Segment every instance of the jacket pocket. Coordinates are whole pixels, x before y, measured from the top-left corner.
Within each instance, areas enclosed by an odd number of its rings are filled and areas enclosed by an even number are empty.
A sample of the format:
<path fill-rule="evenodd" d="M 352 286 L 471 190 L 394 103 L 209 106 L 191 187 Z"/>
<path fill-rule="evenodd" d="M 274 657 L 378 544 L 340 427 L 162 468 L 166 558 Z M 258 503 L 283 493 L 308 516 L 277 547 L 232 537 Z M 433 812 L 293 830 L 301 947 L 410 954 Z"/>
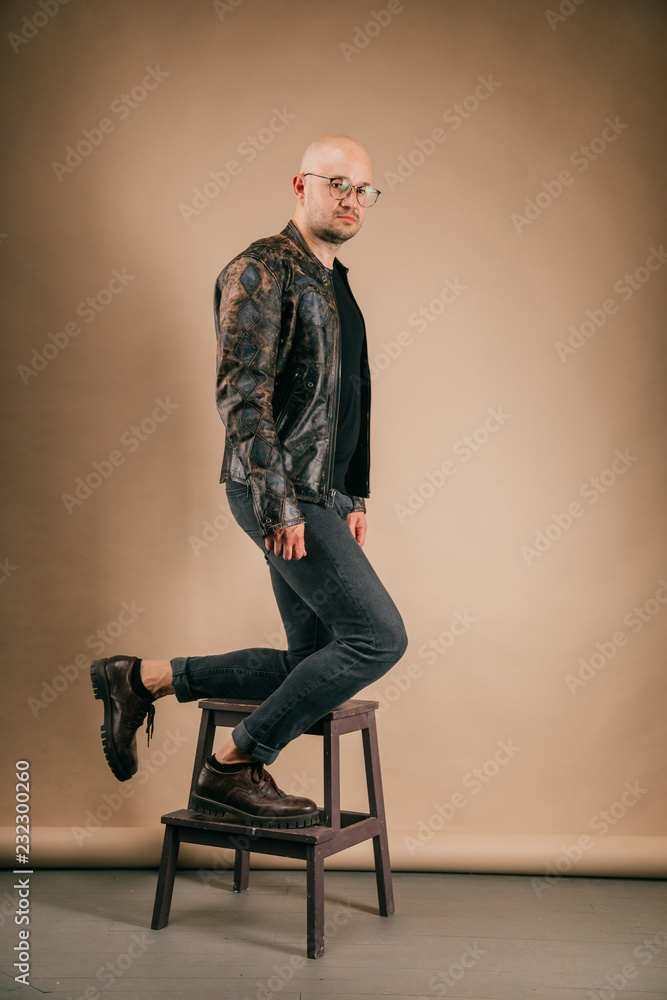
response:
<path fill-rule="evenodd" d="M 276 429 L 283 424 L 284 424 L 291 398 L 295 395 L 299 394 L 301 386 L 307 383 L 308 366 L 301 363 L 293 366 L 285 382 L 281 387 L 277 395 L 274 399 L 273 411 L 274 415 L 274 422 Z"/>

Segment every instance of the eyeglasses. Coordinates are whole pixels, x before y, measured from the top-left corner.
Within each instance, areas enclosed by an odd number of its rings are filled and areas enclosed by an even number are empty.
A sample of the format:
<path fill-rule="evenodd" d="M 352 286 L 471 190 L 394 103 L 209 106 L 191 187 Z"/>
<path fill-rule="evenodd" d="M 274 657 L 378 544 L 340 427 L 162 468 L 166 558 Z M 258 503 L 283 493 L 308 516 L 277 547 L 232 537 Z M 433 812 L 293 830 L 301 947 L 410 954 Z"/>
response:
<path fill-rule="evenodd" d="M 355 190 L 358 203 L 361 207 L 368 208 L 375 204 L 381 192 L 377 189 L 369 185 L 354 186 L 348 179 L 341 177 L 329 177 L 308 172 L 302 176 L 315 176 L 329 181 L 329 192 L 332 197 L 337 200 L 342 200 L 348 196 L 352 190 Z"/>

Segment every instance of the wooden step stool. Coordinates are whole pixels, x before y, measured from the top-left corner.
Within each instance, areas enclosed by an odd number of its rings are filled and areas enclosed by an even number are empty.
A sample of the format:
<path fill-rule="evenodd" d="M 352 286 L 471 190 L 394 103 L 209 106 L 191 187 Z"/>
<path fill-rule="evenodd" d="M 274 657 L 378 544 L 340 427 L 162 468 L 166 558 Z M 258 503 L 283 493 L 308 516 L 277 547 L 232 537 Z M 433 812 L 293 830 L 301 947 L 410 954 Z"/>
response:
<path fill-rule="evenodd" d="M 288 829 L 247 826 L 238 820 L 209 817 L 189 809 L 181 809 L 161 816 L 166 826 L 151 928 L 161 930 L 168 922 L 180 843 L 189 843 L 235 850 L 233 891 L 242 892 L 248 888 L 250 851 L 305 860 L 307 867 L 307 957 L 315 959 L 324 953 L 324 859 L 372 837 L 380 916 L 389 916 L 395 912 L 375 719 L 376 701 L 349 700 L 334 709 L 305 732 L 323 737 L 324 803 L 317 823 L 308 827 Z M 340 807 L 340 757 L 339 738 L 343 734 L 361 730 L 362 736 L 369 807 L 369 813 L 342 811 Z M 263 702 L 211 698 L 198 701 L 202 714 L 191 789 L 205 759 L 212 754 L 216 727 L 234 727 Z"/>

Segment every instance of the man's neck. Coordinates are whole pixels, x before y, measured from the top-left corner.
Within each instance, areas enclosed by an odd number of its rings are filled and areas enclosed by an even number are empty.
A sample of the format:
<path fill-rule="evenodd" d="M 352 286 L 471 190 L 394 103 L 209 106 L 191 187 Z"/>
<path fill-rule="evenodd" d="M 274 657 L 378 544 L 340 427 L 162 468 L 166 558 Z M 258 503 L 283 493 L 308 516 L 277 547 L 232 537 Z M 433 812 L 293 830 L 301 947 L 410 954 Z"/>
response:
<path fill-rule="evenodd" d="M 320 239 L 301 227 L 294 217 L 292 221 L 298 230 L 311 251 L 324 266 L 331 270 L 334 268 L 334 262 L 339 246 Z"/>

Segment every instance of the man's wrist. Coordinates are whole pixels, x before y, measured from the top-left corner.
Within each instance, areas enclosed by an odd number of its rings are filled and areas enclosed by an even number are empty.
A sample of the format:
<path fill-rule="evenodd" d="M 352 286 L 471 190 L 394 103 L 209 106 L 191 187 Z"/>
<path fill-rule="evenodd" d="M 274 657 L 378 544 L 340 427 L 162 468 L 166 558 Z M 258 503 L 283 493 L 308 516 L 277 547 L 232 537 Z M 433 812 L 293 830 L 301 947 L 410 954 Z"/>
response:
<path fill-rule="evenodd" d="M 264 531 L 264 538 L 283 528 L 296 526 L 302 523 L 306 523 L 306 519 L 303 517 L 282 522 L 274 525 L 269 529 Z"/>

